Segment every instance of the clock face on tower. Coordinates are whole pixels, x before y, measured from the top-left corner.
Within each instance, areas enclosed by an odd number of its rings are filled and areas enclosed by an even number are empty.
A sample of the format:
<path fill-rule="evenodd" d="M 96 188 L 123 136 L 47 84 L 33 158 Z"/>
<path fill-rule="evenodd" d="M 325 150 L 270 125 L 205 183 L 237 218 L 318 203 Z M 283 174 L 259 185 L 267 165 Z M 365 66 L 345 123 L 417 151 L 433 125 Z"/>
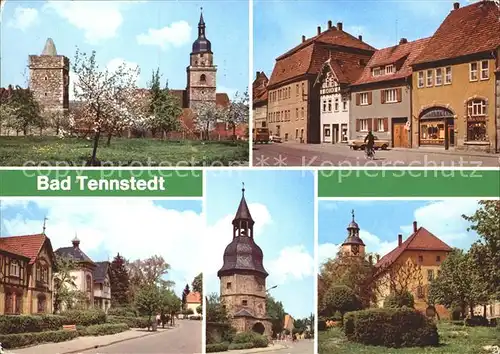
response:
<path fill-rule="evenodd" d="M 352 249 L 351 247 L 352 252 L 354 255 L 358 255 L 359 253 L 359 245 L 352 245 Z"/>

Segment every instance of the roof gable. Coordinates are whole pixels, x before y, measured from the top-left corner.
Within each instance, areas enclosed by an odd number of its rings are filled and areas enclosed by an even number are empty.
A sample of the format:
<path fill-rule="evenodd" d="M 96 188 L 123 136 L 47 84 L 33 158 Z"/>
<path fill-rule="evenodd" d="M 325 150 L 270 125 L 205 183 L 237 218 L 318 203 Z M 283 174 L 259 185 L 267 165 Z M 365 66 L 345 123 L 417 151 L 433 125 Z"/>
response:
<path fill-rule="evenodd" d="M 197 303 L 201 304 L 201 294 L 198 292 L 190 292 L 186 297 L 186 303 Z"/>
<path fill-rule="evenodd" d="M 413 63 L 418 64 L 460 57 L 473 54 L 491 51 L 497 49 L 500 45 L 500 9 L 494 1 L 480 1 L 470 5 L 451 11 L 434 34 L 429 42 L 421 53 Z"/>
<path fill-rule="evenodd" d="M 420 227 L 401 244 L 401 246 L 397 247 L 380 259 L 375 266 L 380 269 L 385 269 L 395 263 L 405 251 L 440 251 L 451 252 L 452 248 L 426 229 L 422 227 Z"/>
<path fill-rule="evenodd" d="M 0 249 L 3 249 L 8 252 L 19 255 L 23 256 L 29 259 L 29 264 L 33 264 L 35 263 L 40 252 L 45 244 L 49 250 L 49 254 L 52 254 L 52 248 L 49 238 L 44 234 L 35 234 L 33 235 L 14 236 L 8 237 L 0 237 Z"/>
<path fill-rule="evenodd" d="M 110 267 L 110 263 L 106 261 L 102 262 L 95 262 L 96 267 L 93 271 L 93 276 L 94 282 L 99 283 L 103 283 L 108 275 L 109 275 Z"/>

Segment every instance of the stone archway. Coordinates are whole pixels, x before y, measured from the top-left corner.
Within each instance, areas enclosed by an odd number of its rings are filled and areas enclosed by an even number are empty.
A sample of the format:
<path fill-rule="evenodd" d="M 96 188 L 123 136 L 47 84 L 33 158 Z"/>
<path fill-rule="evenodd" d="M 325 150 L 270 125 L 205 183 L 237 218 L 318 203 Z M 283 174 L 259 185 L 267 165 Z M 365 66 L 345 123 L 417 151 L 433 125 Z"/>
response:
<path fill-rule="evenodd" d="M 256 322 L 252 327 L 252 331 L 260 334 L 263 335 L 265 331 L 265 326 L 260 322 Z"/>
<path fill-rule="evenodd" d="M 455 134 L 454 119 L 455 115 L 451 109 L 447 107 L 437 106 L 430 106 L 432 107 L 427 107 L 420 112 L 419 117 L 419 145 L 442 146 L 447 149 L 451 146 L 455 146 Z"/>

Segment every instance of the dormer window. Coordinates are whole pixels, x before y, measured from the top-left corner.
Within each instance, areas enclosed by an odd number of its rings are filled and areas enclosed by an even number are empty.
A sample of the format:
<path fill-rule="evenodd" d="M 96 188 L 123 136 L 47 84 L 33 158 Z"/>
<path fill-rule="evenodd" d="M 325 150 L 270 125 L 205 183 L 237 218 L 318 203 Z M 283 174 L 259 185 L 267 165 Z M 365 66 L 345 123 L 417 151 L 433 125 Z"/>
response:
<path fill-rule="evenodd" d="M 385 66 L 385 74 L 388 75 L 386 74 L 391 74 L 395 72 L 395 66 L 393 64 Z"/>
<path fill-rule="evenodd" d="M 20 277 L 20 266 L 17 261 L 11 261 L 10 266 L 9 275 L 13 277 Z"/>
<path fill-rule="evenodd" d="M 374 77 L 376 76 L 380 76 L 381 74 L 381 72 L 380 68 L 374 68 L 372 71 L 372 73 Z"/>

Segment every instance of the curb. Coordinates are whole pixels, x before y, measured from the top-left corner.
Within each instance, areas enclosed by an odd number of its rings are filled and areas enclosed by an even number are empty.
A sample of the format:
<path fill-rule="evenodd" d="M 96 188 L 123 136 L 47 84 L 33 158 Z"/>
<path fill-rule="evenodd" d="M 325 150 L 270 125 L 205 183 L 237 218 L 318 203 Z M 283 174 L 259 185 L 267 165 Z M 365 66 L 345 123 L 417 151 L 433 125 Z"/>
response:
<path fill-rule="evenodd" d="M 163 333 L 165 331 L 158 331 L 160 332 L 147 333 L 143 335 L 131 338 L 128 338 L 114 341 L 106 344 L 100 345 L 96 345 L 81 349 L 64 352 L 60 353 L 61 354 L 69 354 L 82 353 L 82 352 L 94 349 L 106 347 L 131 340 L 142 338 Z"/>

